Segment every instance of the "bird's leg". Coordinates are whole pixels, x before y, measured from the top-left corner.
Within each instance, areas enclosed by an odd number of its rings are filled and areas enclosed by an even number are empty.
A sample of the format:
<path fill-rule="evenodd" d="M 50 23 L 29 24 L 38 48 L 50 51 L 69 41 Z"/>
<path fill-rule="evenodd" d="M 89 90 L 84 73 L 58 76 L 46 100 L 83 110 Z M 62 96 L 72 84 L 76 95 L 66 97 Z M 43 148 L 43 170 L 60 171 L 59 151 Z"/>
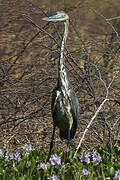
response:
<path fill-rule="evenodd" d="M 53 130 L 52 137 L 50 145 L 49 154 L 47 160 L 48 162 L 49 160 L 53 146 L 53 142 L 55 133 L 56 126 L 54 124 L 53 126 Z"/>
<path fill-rule="evenodd" d="M 67 146 L 66 155 L 68 159 L 69 152 L 70 142 L 70 129 L 69 127 L 68 133 Z"/>
<path fill-rule="evenodd" d="M 69 123 L 68 137 L 67 142 L 67 148 L 66 153 L 67 159 L 69 154 L 70 140 L 70 134 L 73 122 L 73 120 L 71 116 Z"/>

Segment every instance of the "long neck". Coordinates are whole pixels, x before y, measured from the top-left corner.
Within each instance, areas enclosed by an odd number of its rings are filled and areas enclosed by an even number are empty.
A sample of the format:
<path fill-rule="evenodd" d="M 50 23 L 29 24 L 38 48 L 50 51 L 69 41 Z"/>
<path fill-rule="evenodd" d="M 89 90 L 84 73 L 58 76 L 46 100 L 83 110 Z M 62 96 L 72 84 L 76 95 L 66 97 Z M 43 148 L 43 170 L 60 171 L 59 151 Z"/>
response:
<path fill-rule="evenodd" d="M 68 81 L 67 75 L 64 64 L 64 51 L 65 47 L 68 34 L 69 22 L 69 20 L 67 20 L 64 22 L 65 28 L 63 38 L 61 45 L 61 50 L 59 62 L 58 67 L 58 86 L 62 87 L 67 91 L 69 86 Z"/>

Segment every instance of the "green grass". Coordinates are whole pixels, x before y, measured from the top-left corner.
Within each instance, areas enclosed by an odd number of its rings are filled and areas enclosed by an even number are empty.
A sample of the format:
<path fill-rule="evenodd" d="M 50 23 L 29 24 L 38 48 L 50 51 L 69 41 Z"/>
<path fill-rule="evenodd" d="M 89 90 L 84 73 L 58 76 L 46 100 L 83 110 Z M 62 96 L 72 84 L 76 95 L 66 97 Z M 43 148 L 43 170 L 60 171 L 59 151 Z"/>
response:
<path fill-rule="evenodd" d="M 0 180 L 28 180 L 55 179 L 55 178 L 56 177 L 52 175 L 58 175 L 56 179 L 69 180 L 84 180 L 88 179 L 91 180 L 110 180 L 114 178 L 115 174 L 116 171 L 120 170 L 120 146 L 117 146 L 111 149 L 108 147 L 101 146 L 94 149 L 94 154 L 95 154 L 98 161 L 96 161 L 95 156 L 93 160 L 93 150 L 87 151 L 83 149 L 80 150 L 77 155 L 75 159 L 73 159 L 73 156 L 75 152 L 73 149 L 70 149 L 69 159 L 66 158 L 65 152 L 61 152 L 56 150 L 53 150 L 52 154 L 56 154 L 56 160 L 52 160 L 46 163 L 46 160 L 48 156 L 48 153 L 43 153 L 37 150 L 29 149 L 25 150 L 25 149 L 20 151 L 20 154 L 14 152 L 13 154 L 9 152 L 8 154 L 5 150 L 0 151 Z M 83 175 L 82 172 L 84 168 L 88 171 L 88 175 Z M 40 163 L 44 163 L 41 169 L 40 167 Z M 85 155 L 86 153 L 86 156 L 82 156 Z M 54 165 L 51 164 L 53 163 Z"/>

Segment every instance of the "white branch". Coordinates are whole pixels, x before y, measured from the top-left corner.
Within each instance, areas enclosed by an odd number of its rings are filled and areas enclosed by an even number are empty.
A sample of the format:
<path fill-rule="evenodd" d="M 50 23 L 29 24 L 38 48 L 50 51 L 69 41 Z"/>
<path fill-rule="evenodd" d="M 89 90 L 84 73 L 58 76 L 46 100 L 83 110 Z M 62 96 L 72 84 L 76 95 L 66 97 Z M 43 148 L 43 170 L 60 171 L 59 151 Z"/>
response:
<path fill-rule="evenodd" d="M 87 132 L 93 121 L 96 117 L 102 108 L 106 101 L 110 100 L 108 99 L 109 91 L 108 91 L 116 76 L 115 75 L 109 84 L 107 88 L 107 86 L 105 82 L 102 78 L 100 70 L 97 68 L 97 66 L 91 63 L 96 69 L 98 72 L 100 81 L 103 83 L 106 90 L 106 97 L 105 98 L 98 108 L 94 115 L 91 119 L 84 132 L 81 139 L 80 140 L 80 141 L 75 152 L 73 159 L 75 158 L 78 151 L 81 146 L 83 140 Z"/>

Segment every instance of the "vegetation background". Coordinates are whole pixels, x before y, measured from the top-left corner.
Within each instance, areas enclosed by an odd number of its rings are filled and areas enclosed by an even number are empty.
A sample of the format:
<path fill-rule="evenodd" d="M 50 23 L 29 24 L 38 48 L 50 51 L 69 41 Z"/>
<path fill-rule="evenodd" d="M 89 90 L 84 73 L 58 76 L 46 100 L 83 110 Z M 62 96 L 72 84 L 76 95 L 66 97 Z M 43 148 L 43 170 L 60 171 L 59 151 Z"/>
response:
<path fill-rule="evenodd" d="M 48 151 L 52 133 L 52 119 L 50 109 L 50 98 L 51 92 L 55 85 L 57 80 L 57 65 L 59 57 L 60 47 L 63 31 L 63 23 L 47 23 L 41 20 L 43 17 L 55 14 L 58 11 L 64 10 L 70 17 L 70 29 L 65 56 L 65 63 L 68 73 L 70 81 L 79 98 L 80 108 L 80 115 L 79 126 L 75 138 L 72 142 L 72 147 L 76 148 L 84 131 L 97 109 L 106 97 L 107 88 L 110 84 L 108 91 L 108 100 L 104 105 L 99 113 L 91 125 L 81 146 L 88 149 L 101 144 L 108 145 L 113 148 L 118 142 L 120 135 L 120 4 L 119 0 L 72 0 L 50 0 L 46 1 L 40 0 L 27 0 L 23 1 L 15 0 L 0 0 L 0 147 L 13 150 L 20 149 L 26 143 L 30 143 L 33 147 L 42 151 Z M 57 130 L 55 141 L 55 148 L 65 150 L 65 144 L 59 138 Z"/>

